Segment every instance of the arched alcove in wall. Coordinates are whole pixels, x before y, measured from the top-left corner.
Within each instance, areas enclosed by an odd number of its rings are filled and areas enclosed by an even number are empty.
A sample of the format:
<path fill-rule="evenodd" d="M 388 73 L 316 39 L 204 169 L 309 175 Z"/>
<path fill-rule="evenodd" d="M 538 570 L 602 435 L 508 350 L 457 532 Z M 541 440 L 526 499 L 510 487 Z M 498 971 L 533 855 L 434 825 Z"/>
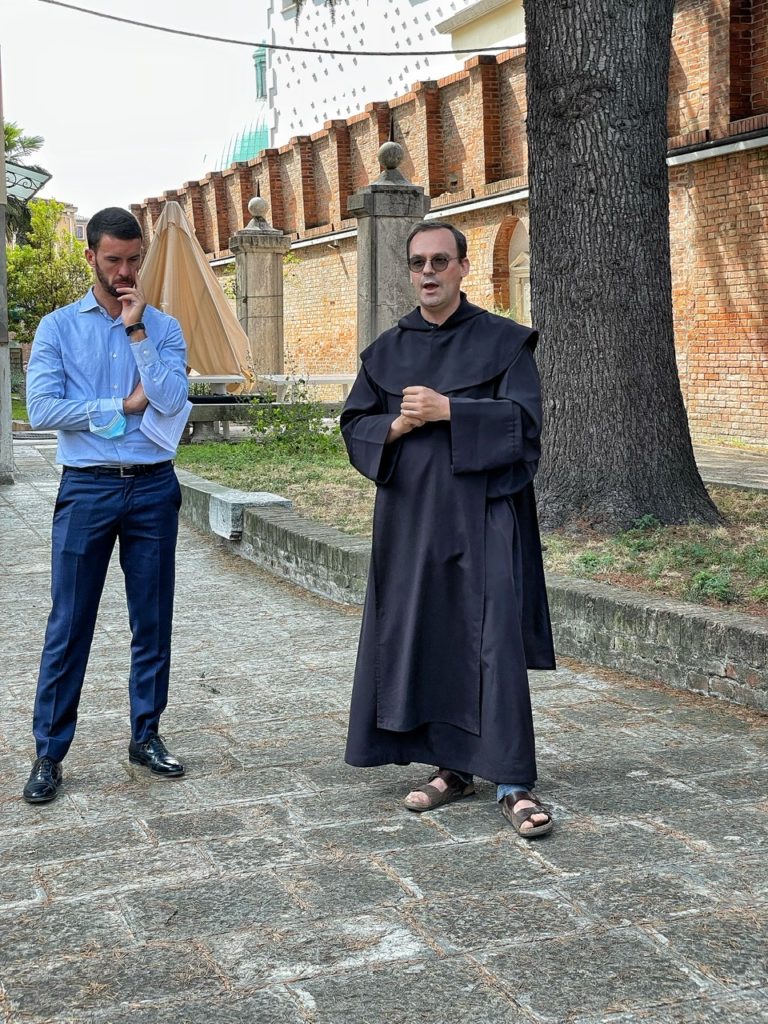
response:
<path fill-rule="evenodd" d="M 494 302 L 496 308 L 510 311 L 512 316 L 521 323 L 531 324 L 530 299 L 529 242 L 527 226 L 520 218 L 508 214 L 499 226 L 494 242 L 492 275 Z"/>

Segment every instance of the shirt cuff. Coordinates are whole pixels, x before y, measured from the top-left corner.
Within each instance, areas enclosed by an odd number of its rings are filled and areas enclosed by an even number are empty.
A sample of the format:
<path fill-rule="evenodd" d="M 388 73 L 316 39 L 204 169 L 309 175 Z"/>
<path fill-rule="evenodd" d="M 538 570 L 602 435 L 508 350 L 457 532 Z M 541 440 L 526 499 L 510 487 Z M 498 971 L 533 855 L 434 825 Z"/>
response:
<path fill-rule="evenodd" d="M 122 411 L 122 401 L 115 398 L 106 398 L 90 403 L 87 407 L 87 411 L 89 426 L 89 431 L 103 437 L 116 437 L 124 434 L 126 427 L 126 419 Z"/>
<path fill-rule="evenodd" d="M 148 368 L 159 360 L 159 353 L 154 343 L 148 337 L 141 341 L 131 343 L 130 347 L 139 368 Z"/>

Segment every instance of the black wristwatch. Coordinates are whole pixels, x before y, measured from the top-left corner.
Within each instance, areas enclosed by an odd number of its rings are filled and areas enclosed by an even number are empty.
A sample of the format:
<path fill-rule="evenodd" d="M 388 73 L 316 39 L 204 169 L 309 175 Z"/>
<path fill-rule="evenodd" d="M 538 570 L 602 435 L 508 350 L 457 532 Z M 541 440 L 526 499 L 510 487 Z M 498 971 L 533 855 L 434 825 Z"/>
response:
<path fill-rule="evenodd" d="M 145 324 L 140 321 L 133 324 L 126 326 L 125 329 L 126 335 L 130 337 L 134 332 L 141 330 L 146 332 Z"/>

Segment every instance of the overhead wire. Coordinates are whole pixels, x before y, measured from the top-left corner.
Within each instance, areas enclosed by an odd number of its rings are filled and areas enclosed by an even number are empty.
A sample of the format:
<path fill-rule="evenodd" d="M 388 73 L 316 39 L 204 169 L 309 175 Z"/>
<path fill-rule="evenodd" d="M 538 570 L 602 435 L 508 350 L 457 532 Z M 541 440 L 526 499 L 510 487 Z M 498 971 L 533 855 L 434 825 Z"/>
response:
<path fill-rule="evenodd" d="M 452 55 L 505 52 L 510 46 L 496 46 L 484 47 L 479 52 L 477 47 L 468 49 L 375 51 L 371 50 L 341 50 L 328 48 L 304 47 L 236 39 L 195 32 L 188 30 L 158 25 L 82 7 L 59 0 L 36 0 L 39 2 L 107 20 L 170 34 L 233 45 L 253 47 L 262 47 L 268 50 L 347 57 L 426 57 Z"/>

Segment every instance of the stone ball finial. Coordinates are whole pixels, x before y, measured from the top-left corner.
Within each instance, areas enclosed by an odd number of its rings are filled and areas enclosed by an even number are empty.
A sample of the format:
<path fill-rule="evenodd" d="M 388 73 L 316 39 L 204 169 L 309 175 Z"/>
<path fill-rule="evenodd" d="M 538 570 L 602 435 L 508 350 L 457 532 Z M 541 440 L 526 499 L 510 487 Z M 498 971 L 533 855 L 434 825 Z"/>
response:
<path fill-rule="evenodd" d="M 251 215 L 254 219 L 261 220 L 265 219 L 266 213 L 268 209 L 268 202 L 264 198 L 258 195 L 250 199 L 248 205 L 248 209 Z"/>
<path fill-rule="evenodd" d="M 382 172 L 377 182 L 381 184 L 386 183 L 392 185 L 406 185 L 410 184 L 399 169 L 399 165 L 402 161 L 404 156 L 404 148 L 398 143 L 391 140 L 384 143 L 378 151 L 378 159 Z"/>
<path fill-rule="evenodd" d="M 392 141 L 388 141 L 381 146 L 378 152 L 378 159 L 380 167 L 385 170 L 394 170 L 398 168 L 404 157 L 404 151 L 402 147 L 399 143 Z"/>

